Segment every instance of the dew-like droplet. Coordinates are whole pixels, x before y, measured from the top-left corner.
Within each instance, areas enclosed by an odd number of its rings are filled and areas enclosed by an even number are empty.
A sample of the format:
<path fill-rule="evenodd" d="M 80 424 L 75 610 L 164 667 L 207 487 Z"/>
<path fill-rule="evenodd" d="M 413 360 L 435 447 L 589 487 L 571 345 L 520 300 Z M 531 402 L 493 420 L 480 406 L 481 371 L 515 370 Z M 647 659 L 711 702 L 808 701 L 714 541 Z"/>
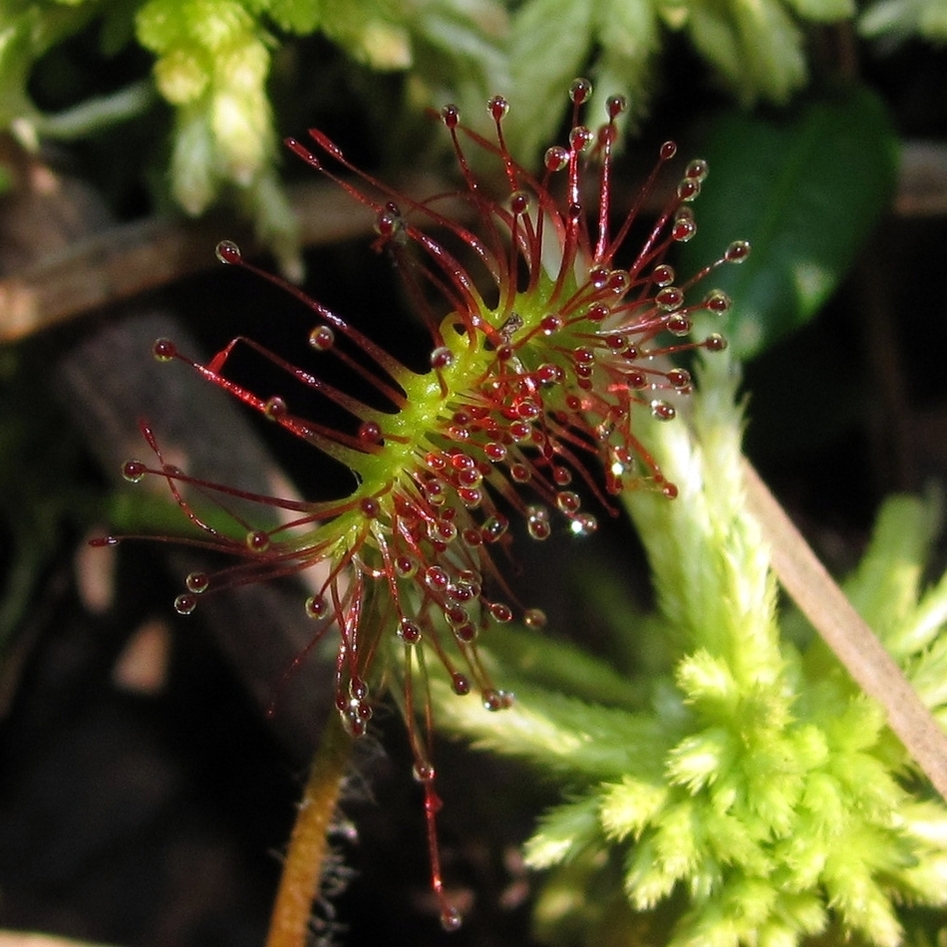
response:
<path fill-rule="evenodd" d="M 446 104 L 441 110 L 441 117 L 445 125 L 451 129 L 456 128 L 460 120 L 460 109 L 454 104 Z"/>
<path fill-rule="evenodd" d="M 699 181 L 686 177 L 679 182 L 677 189 L 677 194 L 680 199 L 690 202 L 694 200 L 700 193 L 700 185 Z"/>
<path fill-rule="evenodd" d="M 484 447 L 484 451 L 487 457 L 493 462 L 499 462 L 505 459 L 507 455 L 507 448 L 502 444 L 498 442 L 488 442 Z"/>
<path fill-rule="evenodd" d="M 513 612 L 509 605 L 503 602 L 493 602 L 488 607 L 489 611 L 494 620 L 500 623 L 506 623 L 512 620 L 513 616 Z"/>
<path fill-rule="evenodd" d="M 306 615 L 311 619 L 317 620 L 325 617 L 328 613 L 329 607 L 325 598 L 320 595 L 315 595 L 307 598 L 304 605 Z"/>
<path fill-rule="evenodd" d="M 188 590 L 193 593 L 200 594 L 206 591 L 210 584 L 210 578 L 207 573 L 194 571 L 186 577 L 185 583 Z"/>
<path fill-rule="evenodd" d="M 234 242 L 230 240 L 221 240 L 215 248 L 215 255 L 219 262 L 226 264 L 235 264 L 241 262 L 242 258 L 242 253 L 238 245 Z"/>
<path fill-rule="evenodd" d="M 672 239 L 678 242 L 687 242 L 693 238 L 697 231 L 696 221 L 689 217 L 681 217 L 674 222 L 671 233 Z"/>
<path fill-rule="evenodd" d="M 363 736 L 366 730 L 365 725 L 360 720 L 354 719 L 350 714 L 346 713 L 342 718 L 346 731 L 354 738 L 359 738 Z"/>
<path fill-rule="evenodd" d="M 676 415 L 676 410 L 672 405 L 665 401 L 658 399 L 651 401 L 650 407 L 651 414 L 656 420 L 666 421 L 674 419 Z"/>
<path fill-rule="evenodd" d="M 623 269 L 613 269 L 609 274 L 607 285 L 610 291 L 619 296 L 623 296 L 628 290 L 631 284 L 631 278 L 629 272 Z"/>
<path fill-rule="evenodd" d="M 453 468 L 457 470 L 468 470 L 473 469 L 476 465 L 475 460 L 469 455 L 460 450 L 450 455 L 450 463 Z"/>
<path fill-rule="evenodd" d="M 445 543 L 451 543 L 456 539 L 458 532 L 456 525 L 451 521 L 444 519 L 438 519 L 432 526 L 429 532 L 431 539 Z"/>
<path fill-rule="evenodd" d="M 476 469 L 459 471 L 456 477 L 457 487 L 472 488 L 477 487 L 482 483 L 483 475 L 477 467 Z"/>
<path fill-rule="evenodd" d="M 535 373 L 537 380 L 542 384 L 547 386 L 561 383 L 565 377 L 565 372 L 561 367 L 553 363 L 544 363 L 538 367 Z"/>
<path fill-rule="evenodd" d="M 702 159 L 693 159 L 687 166 L 685 170 L 685 177 L 701 182 L 705 180 L 709 172 L 709 167 L 706 161 Z"/>
<path fill-rule="evenodd" d="M 559 491 L 556 495 L 556 504 L 559 510 L 565 513 L 575 513 L 580 507 L 581 503 L 581 499 L 579 495 L 573 491 Z"/>
<path fill-rule="evenodd" d="M 170 340 L 166 338 L 160 338 L 154 342 L 152 350 L 154 358 L 159 361 L 164 362 L 172 360 L 177 354 L 177 349 L 174 343 Z"/>
<path fill-rule="evenodd" d="M 676 368 L 668 371 L 667 376 L 668 380 L 672 386 L 679 389 L 687 387 L 691 384 L 692 380 L 690 372 L 682 368 Z"/>
<path fill-rule="evenodd" d="M 506 532 L 509 524 L 508 518 L 500 514 L 487 518 L 480 529 L 485 541 L 490 543 L 498 541 Z"/>
<path fill-rule="evenodd" d="M 741 263 L 748 257 L 751 249 L 749 242 L 742 240 L 738 240 L 731 243 L 724 254 L 724 261 L 732 263 Z"/>
<path fill-rule="evenodd" d="M 422 631 L 419 625 L 415 622 L 407 618 L 402 618 L 398 627 L 398 636 L 407 644 L 415 644 L 421 640 L 422 635 Z"/>
<path fill-rule="evenodd" d="M 467 676 L 459 672 L 455 672 L 451 674 L 452 688 L 454 693 L 460 696 L 465 696 L 471 692 L 471 682 Z"/>
<path fill-rule="evenodd" d="M 248 533 L 245 540 L 247 546 L 250 551 L 257 553 L 261 553 L 267 551 L 270 545 L 270 538 L 267 532 L 260 530 L 255 530 Z"/>
<path fill-rule="evenodd" d="M 146 472 L 146 467 L 144 463 L 134 460 L 129 460 L 123 464 L 121 471 L 124 479 L 130 483 L 137 483 L 142 480 Z"/>
<path fill-rule="evenodd" d="M 623 112 L 627 109 L 627 98 L 623 95 L 612 95 L 607 98 L 605 106 L 609 118 L 613 119 Z"/>
<path fill-rule="evenodd" d="M 488 113 L 492 116 L 494 120 L 498 122 L 502 120 L 509 110 L 509 103 L 502 95 L 494 95 L 488 102 Z"/>
<path fill-rule="evenodd" d="M 570 131 L 569 138 L 570 145 L 575 152 L 582 152 L 591 144 L 594 139 L 594 134 L 589 128 L 583 125 L 577 125 Z"/>
<path fill-rule="evenodd" d="M 728 345 L 727 339 L 722 335 L 718 333 L 713 333 L 706 338 L 703 343 L 704 347 L 709 351 L 722 351 L 726 349 Z"/>
<path fill-rule="evenodd" d="M 395 571 L 400 578 L 412 578 L 417 572 L 418 568 L 418 564 L 412 557 L 405 555 L 400 555 L 394 558 L 394 565 Z"/>
<path fill-rule="evenodd" d="M 587 513 L 580 513 L 572 519 L 570 527 L 572 534 L 579 537 L 583 537 L 591 535 L 597 531 L 598 527 L 598 520 L 594 515 Z"/>
<path fill-rule="evenodd" d="M 191 614 L 195 610 L 197 603 L 197 599 L 195 595 L 191 594 L 181 594 L 174 599 L 174 608 L 177 613 L 183 615 Z"/>
<path fill-rule="evenodd" d="M 439 346 L 432 351 L 430 361 L 433 369 L 438 370 L 449 367 L 454 362 L 454 355 L 446 346 Z"/>
<path fill-rule="evenodd" d="M 309 336 L 309 343 L 312 348 L 319 352 L 324 352 L 330 350 L 333 346 L 335 342 L 335 335 L 333 330 L 328 326 L 317 326 L 311 332 Z"/>
<path fill-rule="evenodd" d="M 720 314 L 729 310 L 732 304 L 729 296 L 723 291 L 718 289 L 714 289 L 705 296 L 704 304 L 705 308 L 714 313 Z"/>
<path fill-rule="evenodd" d="M 544 162 L 546 169 L 550 172 L 558 172 L 567 166 L 569 161 L 569 155 L 568 150 L 561 146 L 552 146 L 546 150 L 544 157 Z"/>
<path fill-rule="evenodd" d="M 264 415 L 270 420 L 275 421 L 285 418 L 288 414 L 288 408 L 285 400 L 278 396 L 273 396 L 265 402 L 263 410 Z"/>
<path fill-rule="evenodd" d="M 377 500 L 372 497 L 364 497 L 359 502 L 359 508 L 362 514 L 367 518 L 372 519 L 377 518 L 380 512 L 380 506 Z"/>
<path fill-rule="evenodd" d="M 609 271 L 607 267 L 599 265 L 592 268 L 589 272 L 588 280 L 595 289 L 602 289 L 606 286 L 608 281 Z"/>
<path fill-rule="evenodd" d="M 456 490 L 458 496 L 466 507 L 472 509 L 479 507 L 483 499 L 483 492 L 480 488 L 461 487 Z M 465 542 L 467 534 L 470 531 L 464 531 Z"/>
<path fill-rule="evenodd" d="M 416 781 L 424 783 L 429 782 L 435 779 L 436 774 L 435 767 L 428 761 L 420 760 L 414 764 L 413 771 L 413 775 Z"/>
<path fill-rule="evenodd" d="M 462 916 L 456 907 L 447 907 L 441 912 L 440 919 L 441 928 L 449 933 L 457 930 L 462 926 L 463 921 Z"/>
<path fill-rule="evenodd" d="M 563 324 L 562 318 L 554 314 L 546 315 L 542 320 L 540 324 L 543 335 L 550 336 L 557 332 L 562 328 Z"/>
<path fill-rule="evenodd" d="M 484 708 L 492 712 L 496 712 L 504 709 L 505 705 L 502 691 L 491 688 L 483 691 L 482 696 L 482 700 Z"/>
<path fill-rule="evenodd" d="M 549 512 L 545 507 L 538 505 L 531 505 L 526 509 L 527 517 L 527 528 L 530 535 L 533 539 L 541 541 L 548 539 L 552 533 L 552 529 L 549 518 Z"/>
<path fill-rule="evenodd" d="M 367 444 L 376 444 L 382 441 L 382 431 L 380 426 L 374 421 L 365 421 L 359 425 L 357 436 L 360 441 Z"/>
<path fill-rule="evenodd" d="M 675 276 L 674 268 L 667 264 L 661 264 L 656 266 L 652 274 L 652 279 L 657 285 L 662 287 L 671 285 L 674 282 Z"/>
<path fill-rule="evenodd" d="M 376 216 L 374 227 L 377 234 L 384 240 L 388 240 L 396 236 L 403 228 L 404 224 L 399 207 L 394 202 L 388 201 L 385 206 Z"/>
<path fill-rule="evenodd" d="M 575 79 L 570 86 L 569 94 L 571 101 L 577 105 L 583 105 L 592 94 L 592 83 L 587 79 L 579 77 Z"/>
<path fill-rule="evenodd" d="M 520 190 L 512 193 L 510 197 L 510 208 L 513 214 L 519 216 L 523 215 L 528 211 L 530 204 L 530 199 L 529 194 L 525 191 Z"/>
<path fill-rule="evenodd" d="M 451 585 L 448 591 L 448 595 L 453 601 L 463 603 L 468 603 L 478 598 L 481 593 L 481 586 L 479 580 L 479 575 L 475 572 L 468 570 L 464 570 L 464 578 Z"/>
<path fill-rule="evenodd" d="M 475 548 L 483 545 L 484 539 L 479 529 L 474 527 L 470 527 L 463 530 L 461 534 L 465 544 Z M 480 491 L 470 491 L 474 493 L 480 494 Z M 480 498 L 482 501 L 482 493 Z"/>
<path fill-rule="evenodd" d="M 585 315 L 591 322 L 601 322 L 611 314 L 611 309 L 604 303 L 597 303 L 589 307 Z"/>
<path fill-rule="evenodd" d="M 669 499 L 675 499 L 679 494 L 678 488 L 675 484 L 668 482 L 662 487 L 662 492 L 665 497 Z"/>
<path fill-rule="evenodd" d="M 445 590 L 449 584 L 449 576 L 447 572 L 443 567 L 436 566 L 430 566 L 425 570 L 424 577 L 425 582 L 431 590 L 441 591 Z"/>
<path fill-rule="evenodd" d="M 525 611 L 523 618 L 524 624 L 528 627 L 538 629 L 545 627 L 547 623 L 547 616 L 543 610 L 536 608 L 530 608 Z"/>
<path fill-rule="evenodd" d="M 659 307 L 664 311 L 673 311 L 679 308 L 682 304 L 684 300 L 684 293 L 680 288 L 673 286 L 666 286 L 659 290 L 655 296 L 655 301 Z"/>
<path fill-rule="evenodd" d="M 665 161 L 669 160 L 675 156 L 677 151 L 677 146 L 675 142 L 671 141 L 666 141 L 660 146 L 659 155 L 660 160 Z"/>

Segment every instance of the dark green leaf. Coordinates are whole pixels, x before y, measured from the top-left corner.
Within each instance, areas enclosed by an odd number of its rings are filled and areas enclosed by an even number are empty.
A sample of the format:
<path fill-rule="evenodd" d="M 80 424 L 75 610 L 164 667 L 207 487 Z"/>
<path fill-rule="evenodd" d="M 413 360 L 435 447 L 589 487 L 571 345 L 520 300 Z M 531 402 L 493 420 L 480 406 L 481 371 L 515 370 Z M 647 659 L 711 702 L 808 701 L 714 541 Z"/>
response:
<path fill-rule="evenodd" d="M 722 329 L 738 357 L 747 360 L 811 319 L 834 291 L 870 231 L 891 200 L 897 166 L 897 141 L 881 101 L 866 89 L 856 87 L 809 103 L 776 121 L 750 115 L 729 113 L 716 120 L 700 152 L 712 170 L 697 204 L 698 234 L 683 250 L 681 272 L 692 272 L 721 254 L 733 239 L 746 239 L 753 245 L 748 261 L 721 269 L 709 279 L 732 296 L 734 304 Z"/>

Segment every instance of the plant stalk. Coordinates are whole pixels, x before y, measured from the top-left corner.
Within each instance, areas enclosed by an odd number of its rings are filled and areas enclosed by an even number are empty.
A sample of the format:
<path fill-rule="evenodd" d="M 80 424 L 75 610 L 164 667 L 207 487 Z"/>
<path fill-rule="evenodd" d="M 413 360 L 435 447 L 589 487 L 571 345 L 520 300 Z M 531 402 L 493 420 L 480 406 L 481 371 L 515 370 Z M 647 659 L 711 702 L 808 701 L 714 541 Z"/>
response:
<path fill-rule="evenodd" d="M 345 728 L 338 712 L 333 707 L 323 732 L 321 742 L 313 761 L 291 836 L 278 891 L 272 914 L 266 947 L 305 947 L 309 937 L 313 903 L 318 894 L 329 852 L 328 837 L 343 783 L 351 761 L 353 738 Z"/>

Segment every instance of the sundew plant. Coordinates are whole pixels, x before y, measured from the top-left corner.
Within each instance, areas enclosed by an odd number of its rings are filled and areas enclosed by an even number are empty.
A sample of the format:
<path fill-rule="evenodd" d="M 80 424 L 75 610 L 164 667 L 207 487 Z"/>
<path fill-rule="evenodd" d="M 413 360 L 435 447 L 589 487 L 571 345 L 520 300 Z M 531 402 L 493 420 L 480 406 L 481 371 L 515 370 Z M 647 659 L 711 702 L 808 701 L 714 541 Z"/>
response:
<path fill-rule="evenodd" d="M 615 121 L 626 105 L 618 95 L 608 100 L 606 121 L 597 132 L 581 123 L 581 107 L 591 92 L 590 83 L 577 79 L 569 92 L 575 109 L 567 144 L 547 150 L 541 179 L 516 164 L 504 143 L 503 121 L 510 106 L 498 95 L 487 104 L 496 128 L 492 142 L 465 128 L 454 105 L 440 113 L 467 187 L 460 195 L 477 224 L 473 230 L 438 209 L 450 194 L 410 203 L 356 170 L 320 131 L 309 133 L 316 149 L 291 139 L 288 148 L 376 212 L 377 247 L 391 253 L 431 334 L 430 369 L 422 374 L 408 369 L 338 315 L 289 288 L 317 319 L 306 340 L 315 359 L 336 358 L 387 404 L 379 409 L 243 337 L 233 340 L 205 365 L 194 361 L 166 338 L 155 343 L 158 360 L 180 361 L 351 471 L 352 490 L 342 498 L 311 501 L 259 496 L 192 478 L 164 461 L 155 432 L 142 426 L 158 464 L 129 460 L 122 471 L 129 481 L 162 476 L 189 519 L 204 533 L 194 544 L 233 554 L 237 563 L 214 573 L 192 572 L 174 607 L 187 615 L 206 597 L 238 584 L 312 568 L 319 575 L 304 610 L 313 623 L 312 647 L 328 634 L 338 636 L 335 704 L 346 736 L 364 734 L 391 658 L 414 757 L 415 777 L 424 785 L 433 888 L 442 901 L 442 923 L 454 928 L 460 917 L 443 896 L 434 821 L 439 806 L 430 744 L 433 722 L 428 683 L 441 674 L 455 694 L 498 712 L 514 702 L 480 658 L 479 643 L 516 618 L 531 628 L 546 623 L 541 609 L 521 607 L 505 580 L 502 559 L 511 556 L 511 520 L 520 520 L 533 540 L 546 540 L 559 520 L 579 536 L 596 530 L 596 516 L 584 506 L 583 494 L 607 510 L 624 489 L 653 491 L 670 503 L 678 490 L 636 434 L 635 409 L 668 423 L 692 388 L 691 375 L 670 357 L 687 349 L 722 350 L 726 343 L 718 332 L 692 333 L 695 316 L 719 316 L 731 306 L 726 294 L 702 285 L 718 265 L 743 261 L 750 248 L 740 240 L 726 247 L 720 259 L 683 281 L 664 259 L 669 248 L 697 232 L 690 206 L 708 170 L 700 159 L 687 165 L 673 197 L 637 245 L 627 246 L 643 197 L 677 149 L 670 141 L 661 146 L 655 170 L 640 199 L 614 223 L 611 184 Z M 352 423 L 335 427 L 294 413 L 292 394 L 255 393 L 227 378 L 227 360 L 239 345 L 286 370 L 287 379 L 343 410 Z M 282 524 L 262 530 L 234 512 L 235 538 L 202 516 L 198 496 L 216 500 L 226 509 L 246 500 L 284 513 Z M 469 145 L 492 154 L 505 176 L 508 194 L 498 201 L 476 180 L 465 155 Z M 224 241 L 216 251 L 223 262 L 253 269 L 234 244 Z M 332 169 L 333 164 L 363 179 L 358 187 Z M 461 247 L 474 264 L 462 261 L 447 239 Z M 585 165 L 593 164 L 590 201 Z"/>
<path fill-rule="evenodd" d="M 527 850 L 534 867 L 562 866 L 559 896 L 542 901 L 548 937 L 566 942 L 580 906 L 601 883 L 621 909 L 629 943 L 653 942 L 787 945 L 830 930 L 892 947 L 901 939 L 897 903 L 942 904 L 947 888 L 944 809 L 913 779 L 910 759 L 884 726 L 884 713 L 854 687 L 828 652 L 793 649 L 779 634 L 766 542 L 744 499 L 734 368 L 718 325 L 732 307 L 728 294 L 715 286 L 718 268 L 747 259 L 749 243 L 731 241 L 694 272 L 678 277 L 666 255 L 698 231 L 691 206 L 709 171 L 704 160 L 689 161 L 664 208 L 647 221 L 642 208 L 677 147 L 662 144 L 653 173 L 629 208 L 618 208 L 613 192 L 614 152 L 624 97 L 609 97 L 599 129 L 583 113 L 592 85 L 578 79 L 571 85 L 572 119 L 565 143 L 548 148 L 536 176 L 516 161 L 505 140 L 508 101 L 496 95 L 486 103 L 494 134 L 486 138 L 465 124 L 453 104 L 439 112 L 464 186 L 423 200 L 408 199 L 360 170 L 318 129 L 288 149 L 375 214 L 376 248 L 390 255 L 431 341 L 425 370 L 410 369 L 343 317 L 274 277 L 308 314 L 307 357 L 290 360 L 245 337 L 234 338 L 206 363 L 164 338 L 153 345 L 157 360 L 184 364 L 349 472 L 349 490 L 316 500 L 261 495 L 190 476 L 164 459 L 158 431 L 141 424 L 154 459 L 127 461 L 125 479 L 162 478 L 198 534 L 185 542 L 233 557 L 222 570 L 192 572 L 174 606 L 184 616 L 233 586 L 308 571 L 311 642 L 299 662 L 329 639 L 335 641 L 335 709 L 322 737 L 290 847 L 271 927 L 269 947 L 303 943 L 325 856 L 326 837 L 354 741 L 367 732 L 382 691 L 391 690 L 403 713 L 426 818 L 431 884 L 447 931 L 463 920 L 444 890 L 435 821 L 440 807 L 432 735 L 441 724 L 562 778 L 573 799 L 548 817 Z M 516 531 L 542 543 L 559 526 L 583 536 L 627 503 L 650 557 L 660 614 L 641 623 L 662 656 L 644 679 L 617 682 L 615 673 L 544 644 L 545 613 L 522 604 L 508 578 Z M 896 655 L 920 682 L 936 679 L 943 592 L 922 603 L 923 626 Z M 285 389 L 258 392 L 231 377 L 230 356 L 238 349 L 285 372 Z M 494 162 L 503 185 L 499 198 L 474 169 L 471 151 Z M 216 247 L 220 262 L 266 277 L 228 240 Z M 701 391 L 683 361 L 703 367 Z M 327 359 L 334 362 L 331 383 L 318 368 Z M 606 691 L 619 706 L 595 706 Z M 922 695 L 939 708 L 937 687 Z M 579 939 L 595 937 L 595 917 Z"/>

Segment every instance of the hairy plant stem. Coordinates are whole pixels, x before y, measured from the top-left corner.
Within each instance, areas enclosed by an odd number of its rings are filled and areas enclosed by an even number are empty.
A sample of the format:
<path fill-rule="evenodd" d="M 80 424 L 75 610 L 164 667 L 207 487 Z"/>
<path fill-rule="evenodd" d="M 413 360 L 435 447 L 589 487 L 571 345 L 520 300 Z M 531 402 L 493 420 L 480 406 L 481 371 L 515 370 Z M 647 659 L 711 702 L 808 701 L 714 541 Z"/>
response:
<path fill-rule="evenodd" d="M 329 851 L 327 834 L 332 822 L 343 783 L 351 761 L 353 738 L 345 728 L 338 712 L 333 707 L 323 732 L 321 742 L 316 752 L 292 832 L 270 924 L 266 947 L 305 947 L 309 936 L 312 905 L 318 893 Z"/>

